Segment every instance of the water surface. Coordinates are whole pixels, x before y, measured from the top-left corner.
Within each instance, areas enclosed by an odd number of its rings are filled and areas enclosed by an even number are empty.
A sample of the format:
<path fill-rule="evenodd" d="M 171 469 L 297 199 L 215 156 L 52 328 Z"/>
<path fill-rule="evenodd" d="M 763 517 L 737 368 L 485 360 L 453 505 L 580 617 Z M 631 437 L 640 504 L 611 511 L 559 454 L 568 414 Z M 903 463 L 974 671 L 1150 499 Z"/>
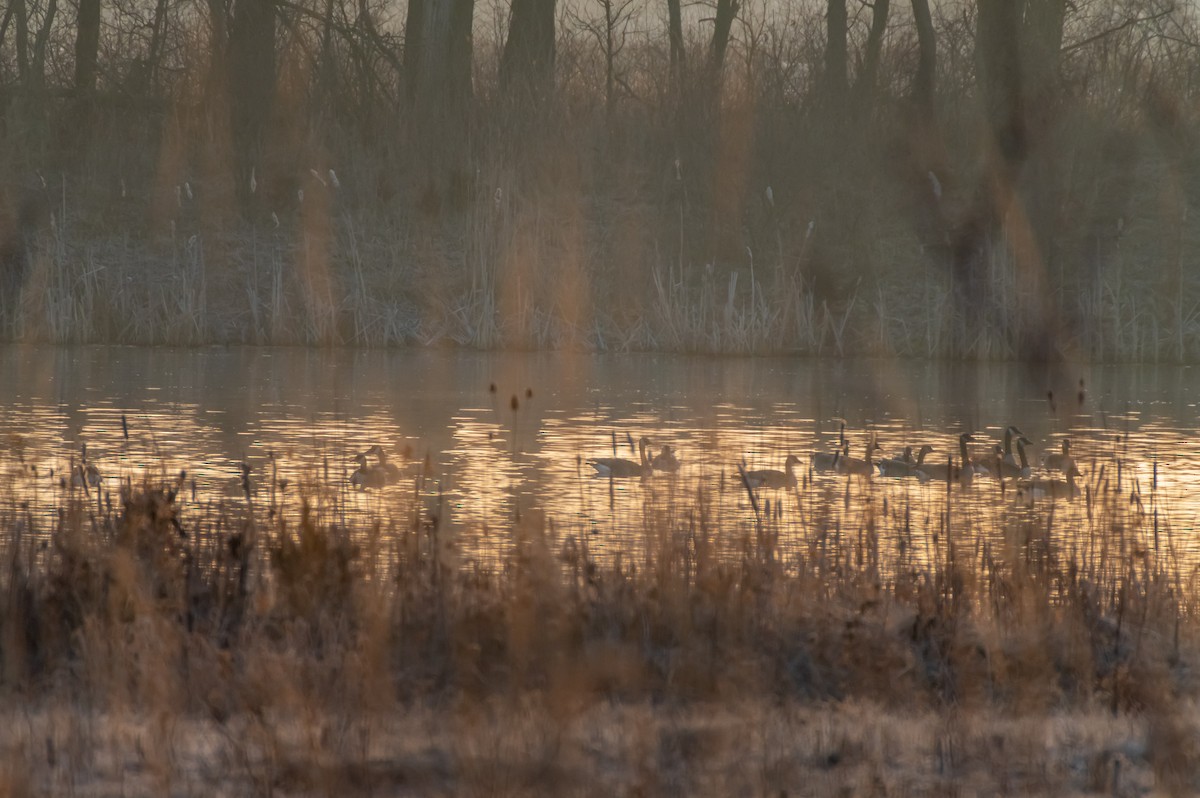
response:
<path fill-rule="evenodd" d="M 384 515 L 418 491 L 442 508 L 468 556 L 486 558 L 509 544 L 500 533 L 518 513 L 542 512 L 562 535 L 586 535 L 597 552 L 642 547 L 648 505 L 677 525 L 693 522 L 702 493 L 710 504 L 708 519 L 731 531 L 750 529 L 755 510 L 736 478 L 736 466 L 779 469 L 789 451 L 805 461 L 800 491 L 762 494 L 758 511 L 778 520 L 783 549 L 798 552 L 811 545 L 822 503 L 840 504 L 847 528 L 862 523 L 868 509 L 882 518 L 906 506 L 917 527 L 935 531 L 946 504 L 946 487 L 891 480 L 866 481 L 806 473 L 810 453 L 832 450 L 843 418 L 854 456 L 862 456 L 871 430 L 888 456 L 929 442 L 940 459 L 955 454 L 957 434 L 971 431 L 980 454 L 1014 423 L 1034 442 L 1033 460 L 1071 437 L 1088 485 L 1115 487 L 1120 462 L 1120 491 L 1154 494 L 1177 557 L 1194 561 L 1196 505 L 1191 486 L 1200 485 L 1200 450 L 1195 441 L 1200 373 L 1189 367 L 1066 367 L 1047 371 L 1010 364 L 969 365 L 932 362 L 570 354 L 494 354 L 430 351 L 367 351 L 255 348 L 169 349 L 11 346 L 0 350 L 0 424 L 8 499 L 52 510 L 65 475 L 83 452 L 104 473 L 102 492 L 148 474 L 165 480 L 183 471 L 197 502 L 242 501 L 241 463 L 250 465 L 256 495 L 274 484 L 333 491 L 343 499 L 340 512 Z M 595 479 L 585 461 L 596 456 L 636 457 L 631 443 L 644 435 L 675 448 L 685 465 L 675 478 L 657 477 L 649 483 Z M 378 442 L 407 470 L 399 486 L 357 493 L 347 483 L 355 454 Z M 977 525 L 1012 493 L 979 483 L 954 499 Z M 1083 524 L 1084 502 L 1073 502 L 1059 514 Z"/>

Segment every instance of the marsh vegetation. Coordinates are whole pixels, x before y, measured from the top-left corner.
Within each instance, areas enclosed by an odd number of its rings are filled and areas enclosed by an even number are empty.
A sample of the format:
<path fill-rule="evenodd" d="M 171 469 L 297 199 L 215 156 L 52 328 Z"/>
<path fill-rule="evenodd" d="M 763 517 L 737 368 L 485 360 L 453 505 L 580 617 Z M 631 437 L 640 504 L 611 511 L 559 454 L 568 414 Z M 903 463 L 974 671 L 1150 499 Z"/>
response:
<path fill-rule="evenodd" d="M 581 474 L 562 489 L 584 495 L 590 516 L 535 502 L 516 504 L 502 522 L 451 524 L 451 504 L 483 500 L 479 494 L 454 495 L 436 457 L 413 456 L 395 482 L 354 484 L 349 467 L 295 472 L 273 459 L 228 474 L 229 490 L 205 493 L 172 457 L 155 465 L 133 451 L 85 454 L 103 474 L 99 484 L 70 478 L 85 462 L 55 476 L 33 468 L 10 437 L 0 496 L 0 657 L 11 722 L 3 736 L 6 784 L 12 791 L 97 793 L 357 793 L 638 794 L 1011 792 L 1023 794 L 1188 794 L 1200 787 L 1195 744 L 1197 574 L 1185 495 L 1170 491 L 1130 448 L 1077 436 L 1072 450 L 1087 473 L 1082 496 L 1070 501 L 1021 494 L 1016 481 L 926 482 L 814 472 L 804 461 L 795 485 L 756 487 L 738 478 L 731 451 L 716 476 L 689 467 L 686 443 L 681 471 L 610 480 Z M 474 452 L 484 472 L 503 473 L 507 448 Z M 137 418 L 117 426 L 117 434 L 144 441 Z"/>

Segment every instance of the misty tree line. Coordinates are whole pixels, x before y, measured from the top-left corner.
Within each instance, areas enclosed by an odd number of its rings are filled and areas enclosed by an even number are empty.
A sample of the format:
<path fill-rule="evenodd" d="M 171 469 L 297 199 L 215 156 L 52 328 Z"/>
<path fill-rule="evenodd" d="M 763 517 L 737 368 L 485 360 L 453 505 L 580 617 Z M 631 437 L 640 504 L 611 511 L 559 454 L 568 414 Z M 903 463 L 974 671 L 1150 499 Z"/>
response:
<path fill-rule="evenodd" d="M 190 135 L 226 135 L 225 176 L 245 207 L 255 182 L 296 167 L 296 152 L 277 145 L 280 139 L 344 137 L 369 155 L 400 153 L 419 207 L 433 214 L 462 203 L 485 149 L 521 165 L 541 159 L 547 128 L 598 137 L 601 168 L 623 159 L 659 170 L 668 199 L 681 170 L 697 183 L 688 199 L 707 261 L 743 250 L 748 206 L 781 197 L 796 183 L 864 179 L 853 164 L 864 157 L 886 167 L 907 224 L 931 259 L 942 262 L 968 302 L 987 303 L 983 264 L 992 243 L 1002 238 L 1017 270 L 1035 281 L 1057 246 L 1056 229 L 1070 213 L 1063 186 L 1078 184 L 1064 140 L 1083 129 L 1092 140 L 1092 194 L 1111 193 L 1110 165 L 1130 162 L 1128 123 L 1182 176 L 1190 173 L 1191 116 L 1199 64 L 1200 27 L 1192 5 L 1161 0 L 750 0 L 513 0 L 478 6 L 471 0 L 128 0 L 8 0 L 0 20 L 0 110 L 10 175 L 21 152 L 70 165 L 91 131 L 183 117 Z M 1107 235 L 1126 210 L 1101 201 L 1075 222 L 1088 229 L 1071 257 L 1099 264 Z M 770 208 L 781 260 L 821 208 L 854 206 L 836 187 L 812 196 L 781 235 L 783 210 Z M 1050 303 L 1030 313 L 1027 354 L 1049 345 Z M 1183 178 L 1163 211 L 1180 225 L 1186 216 L 1188 183 Z"/>

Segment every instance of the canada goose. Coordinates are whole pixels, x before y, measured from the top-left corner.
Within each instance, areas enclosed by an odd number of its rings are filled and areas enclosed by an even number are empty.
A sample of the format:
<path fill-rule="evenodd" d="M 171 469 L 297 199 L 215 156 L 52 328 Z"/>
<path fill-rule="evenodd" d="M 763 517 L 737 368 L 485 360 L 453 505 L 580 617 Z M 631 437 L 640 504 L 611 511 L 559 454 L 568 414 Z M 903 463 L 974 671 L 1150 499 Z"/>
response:
<path fill-rule="evenodd" d="M 651 462 L 652 469 L 665 472 L 672 473 L 677 472 L 681 465 L 671 446 L 667 445 L 663 445 L 659 454 L 655 456 Z"/>
<path fill-rule="evenodd" d="M 968 485 L 971 481 L 973 474 L 967 449 L 967 443 L 975 439 L 968 433 L 962 433 L 959 437 L 960 465 L 945 462 L 923 464 L 918 469 L 919 475 L 924 475 L 924 479 L 928 479 L 944 481 L 956 480 Z M 965 469 L 962 464 L 968 464 Z"/>
<path fill-rule="evenodd" d="M 794 468 L 802 461 L 794 455 L 789 454 L 785 461 L 785 471 L 767 469 L 744 472 L 744 479 L 747 486 L 752 489 L 760 488 L 778 489 L 795 488 L 797 484 Z"/>
<path fill-rule="evenodd" d="M 881 475 L 887 476 L 884 472 L 887 467 L 893 464 L 900 466 L 911 466 L 915 463 L 913 455 L 913 447 L 906 444 L 902 456 L 894 458 L 882 458 L 875 463 L 880 469 Z"/>
<path fill-rule="evenodd" d="M 594 458 L 586 461 L 594 468 L 598 477 L 627 478 L 649 476 L 653 469 L 647 453 L 647 448 L 651 442 L 648 437 L 643 436 L 639 441 L 638 446 L 640 458 L 640 463 L 626 459 L 614 457 L 608 458 Z"/>
<path fill-rule="evenodd" d="M 1028 479 L 1032 476 L 1032 469 L 1028 461 L 1025 445 L 1032 443 L 1022 435 L 1016 439 L 1016 443 L 1019 457 L 1019 463 L 1010 463 L 1002 459 L 999 463 L 999 476 L 1003 478 Z"/>
<path fill-rule="evenodd" d="M 1014 457 L 1010 463 L 1008 456 L 1000 445 L 993 446 L 992 455 L 989 459 L 975 459 L 972 464 L 976 475 L 982 475 L 995 478 L 1029 478 L 1032 473 L 1024 446 L 1032 443 L 1022 435 L 1016 438 L 1019 457 L 1019 461 Z M 1009 429 L 1015 430 L 1015 427 Z"/>
<path fill-rule="evenodd" d="M 72 467 L 71 476 L 71 486 L 87 488 L 98 487 L 102 481 L 102 476 L 97 467 L 88 460 L 88 449 L 85 441 L 81 446 L 80 462 Z"/>
<path fill-rule="evenodd" d="M 996 477 L 1001 471 L 1003 464 L 1003 449 L 1001 445 L 997 444 L 992 446 L 988 457 L 974 457 L 971 462 L 971 468 L 974 474 L 979 476 Z"/>
<path fill-rule="evenodd" d="M 877 464 L 881 476 L 899 478 L 916 477 L 920 475 L 919 469 L 924 463 L 926 456 L 933 451 L 933 447 L 927 444 L 921 447 L 914 463 L 911 457 L 911 447 L 906 447 L 904 459 L 888 459 L 880 460 Z"/>
<path fill-rule="evenodd" d="M 359 453 L 353 457 L 358 463 L 358 468 L 350 475 L 349 480 L 352 486 L 360 489 L 385 487 L 393 481 L 385 470 L 379 464 L 368 464 L 368 453 Z"/>
<path fill-rule="evenodd" d="M 382 446 L 376 444 L 367 450 L 365 454 L 370 455 L 374 455 L 378 461 L 375 467 L 382 472 L 389 482 L 388 484 L 399 480 L 401 475 L 401 469 L 393 463 L 389 462 L 388 457 Z"/>
<path fill-rule="evenodd" d="M 848 442 L 845 437 L 845 422 L 841 420 L 840 424 L 838 444 L 834 452 L 826 452 L 814 453 L 811 458 L 811 464 L 814 471 L 830 471 L 835 469 L 835 465 L 840 459 L 848 454 Z"/>
<path fill-rule="evenodd" d="M 1043 466 L 1049 470 L 1057 470 L 1067 473 L 1075 462 L 1070 452 L 1071 443 L 1069 438 L 1063 438 L 1061 445 L 1061 453 L 1050 453 L 1045 456 L 1043 460 Z"/>
<path fill-rule="evenodd" d="M 847 456 L 840 457 L 835 466 L 835 470 L 842 474 L 865 476 L 870 477 L 875 472 L 875 466 L 871 459 L 874 451 L 882 449 L 876 440 L 876 436 L 873 432 L 868 439 L 865 458 L 861 460 Z"/>
<path fill-rule="evenodd" d="M 1016 466 L 1018 462 L 1014 456 L 1012 447 L 1014 438 L 1023 439 L 1024 435 L 1016 426 L 1010 425 L 1005 429 L 1004 437 L 1003 462 Z M 1025 442 L 1029 443 L 1027 438 Z"/>
<path fill-rule="evenodd" d="M 1043 498 L 1072 500 L 1081 495 L 1081 490 L 1075 481 L 1075 477 L 1083 475 L 1072 461 L 1066 471 L 1066 480 L 1050 479 L 1038 479 L 1026 480 L 1018 483 L 1018 495 L 1027 495 L 1032 499 Z"/>
<path fill-rule="evenodd" d="M 85 461 L 82 461 L 72 469 L 71 484 L 76 487 L 94 488 L 100 486 L 102 480 L 102 476 L 97 467 L 93 464 Z"/>

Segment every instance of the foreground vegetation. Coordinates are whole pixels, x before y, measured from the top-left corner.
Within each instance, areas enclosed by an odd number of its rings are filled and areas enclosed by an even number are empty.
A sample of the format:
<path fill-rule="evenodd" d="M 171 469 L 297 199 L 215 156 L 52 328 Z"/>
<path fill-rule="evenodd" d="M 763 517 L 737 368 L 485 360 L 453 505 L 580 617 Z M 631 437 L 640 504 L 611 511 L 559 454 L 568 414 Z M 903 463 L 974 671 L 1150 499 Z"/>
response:
<path fill-rule="evenodd" d="M 88 489 L 63 483 L 49 499 L 59 512 L 47 515 L 24 491 L 29 475 L 11 473 L 0 519 L 3 536 L 0 629 L 6 716 L 2 770 L 9 792 L 142 793 L 375 793 L 622 794 L 851 793 L 1190 794 L 1200 788 L 1195 725 L 1197 636 L 1195 566 L 1179 549 L 1169 512 L 1157 495 L 1096 468 L 1084 497 L 1073 503 L 976 502 L 994 486 L 929 490 L 929 504 L 878 502 L 879 486 L 834 476 L 746 503 L 742 515 L 714 514 L 707 489 L 636 486 L 632 550 L 594 554 L 589 531 L 530 507 L 483 545 L 444 523 L 449 510 L 427 477 L 381 492 L 372 514 L 350 513 L 348 488 L 244 484 L 243 495 L 201 502 L 181 477 Z"/>
<path fill-rule="evenodd" d="M 413 99 L 400 14 L 387 3 L 272 4 L 266 27 L 240 38 L 241 15 L 220 4 L 135 3 L 106 10 L 98 54 L 84 74 L 72 69 L 85 21 L 37 0 L 22 0 L 0 50 L 0 337 L 12 341 L 172 343 L 444 344 L 483 347 L 730 352 L 870 353 L 987 358 L 1193 361 L 1200 355 L 1196 225 L 1188 221 L 1198 175 L 1192 149 L 1199 31 L 1192 6 L 1144 0 L 1056 3 L 1063 17 L 1050 65 L 1019 65 L 1014 119 L 1021 159 L 996 167 L 1011 148 L 993 117 L 995 73 L 987 8 L 1053 9 L 1052 1 L 939 3 L 926 29 L 904 3 L 852 7 L 841 52 L 828 16 L 839 3 L 719 3 L 731 26 L 717 60 L 711 20 L 685 14 L 682 39 L 668 48 L 656 5 L 588 2 L 556 16 L 549 82 L 530 92 L 502 77 L 507 7 L 477 9 L 467 101 L 446 121 Z M 1036 51 L 1036 37 L 1011 44 L 1021 59 Z"/>

